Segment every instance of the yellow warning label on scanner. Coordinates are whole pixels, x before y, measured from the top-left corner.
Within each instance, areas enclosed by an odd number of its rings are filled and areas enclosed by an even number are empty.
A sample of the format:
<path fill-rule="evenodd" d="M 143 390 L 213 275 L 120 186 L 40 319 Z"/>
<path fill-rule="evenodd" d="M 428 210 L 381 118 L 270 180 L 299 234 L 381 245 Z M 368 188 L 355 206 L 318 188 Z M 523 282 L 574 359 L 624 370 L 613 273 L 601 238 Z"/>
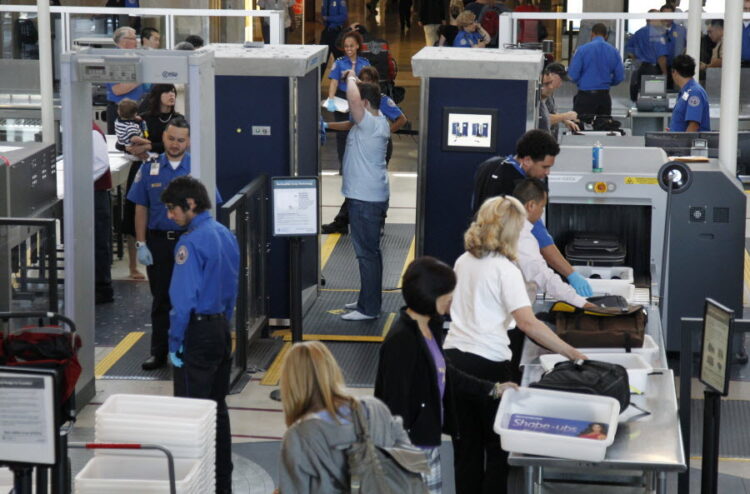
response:
<path fill-rule="evenodd" d="M 636 177 L 628 176 L 624 178 L 624 183 L 627 185 L 658 185 L 658 181 L 656 177 Z"/>

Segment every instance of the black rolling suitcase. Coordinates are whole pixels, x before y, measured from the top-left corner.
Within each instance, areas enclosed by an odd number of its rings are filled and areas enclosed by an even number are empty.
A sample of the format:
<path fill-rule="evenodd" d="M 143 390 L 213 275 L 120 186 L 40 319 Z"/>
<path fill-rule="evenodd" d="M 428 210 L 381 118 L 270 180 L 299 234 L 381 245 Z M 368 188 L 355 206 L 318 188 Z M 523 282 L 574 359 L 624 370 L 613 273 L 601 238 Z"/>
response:
<path fill-rule="evenodd" d="M 575 233 L 572 241 L 567 244 L 565 248 L 565 256 L 570 263 L 574 265 L 607 266 L 616 266 L 625 264 L 626 248 L 616 235 L 603 233 Z"/>

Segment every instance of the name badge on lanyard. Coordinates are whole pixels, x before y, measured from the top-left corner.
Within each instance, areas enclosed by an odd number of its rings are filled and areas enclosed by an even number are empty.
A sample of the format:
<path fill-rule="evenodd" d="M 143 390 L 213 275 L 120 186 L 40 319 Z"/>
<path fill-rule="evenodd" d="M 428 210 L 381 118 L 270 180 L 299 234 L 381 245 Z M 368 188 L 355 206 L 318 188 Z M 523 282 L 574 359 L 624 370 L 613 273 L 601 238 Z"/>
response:
<path fill-rule="evenodd" d="M 150 175 L 153 176 L 157 176 L 159 175 L 159 171 L 160 165 L 158 162 L 152 162 L 151 164 L 150 171 Z"/>

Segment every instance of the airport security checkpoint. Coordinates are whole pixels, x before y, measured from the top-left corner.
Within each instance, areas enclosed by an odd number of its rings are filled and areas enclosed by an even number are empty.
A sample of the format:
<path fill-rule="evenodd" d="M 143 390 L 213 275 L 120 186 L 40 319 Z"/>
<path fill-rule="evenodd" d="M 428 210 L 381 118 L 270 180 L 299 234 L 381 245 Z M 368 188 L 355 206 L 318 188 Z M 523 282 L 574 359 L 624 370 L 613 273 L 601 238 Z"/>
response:
<path fill-rule="evenodd" d="M 0 389 L 0 494 L 413 492 L 418 493 L 735 493 L 750 490 L 750 411 L 748 347 L 750 292 L 747 194 L 750 179 L 750 1 L 487 1 L 321 0 L 65 2 L 23 0 L 0 6 Z"/>

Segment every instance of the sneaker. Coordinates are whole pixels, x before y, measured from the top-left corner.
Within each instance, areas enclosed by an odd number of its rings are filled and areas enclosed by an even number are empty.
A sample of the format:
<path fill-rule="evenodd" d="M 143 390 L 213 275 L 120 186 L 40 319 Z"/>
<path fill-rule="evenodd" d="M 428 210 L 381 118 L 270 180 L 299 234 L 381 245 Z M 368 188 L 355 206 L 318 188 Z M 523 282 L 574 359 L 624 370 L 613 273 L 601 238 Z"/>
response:
<path fill-rule="evenodd" d="M 347 313 L 341 316 L 342 320 L 353 321 L 360 321 L 377 319 L 377 316 L 370 316 L 363 314 L 356 310 Z"/>
<path fill-rule="evenodd" d="M 358 302 L 354 301 L 356 302 L 347 303 L 344 307 L 347 309 L 352 310 L 357 308 Z"/>
<path fill-rule="evenodd" d="M 341 225 L 333 222 L 331 223 L 322 225 L 321 230 L 322 234 L 344 234 L 344 235 L 348 234 L 348 225 Z"/>

